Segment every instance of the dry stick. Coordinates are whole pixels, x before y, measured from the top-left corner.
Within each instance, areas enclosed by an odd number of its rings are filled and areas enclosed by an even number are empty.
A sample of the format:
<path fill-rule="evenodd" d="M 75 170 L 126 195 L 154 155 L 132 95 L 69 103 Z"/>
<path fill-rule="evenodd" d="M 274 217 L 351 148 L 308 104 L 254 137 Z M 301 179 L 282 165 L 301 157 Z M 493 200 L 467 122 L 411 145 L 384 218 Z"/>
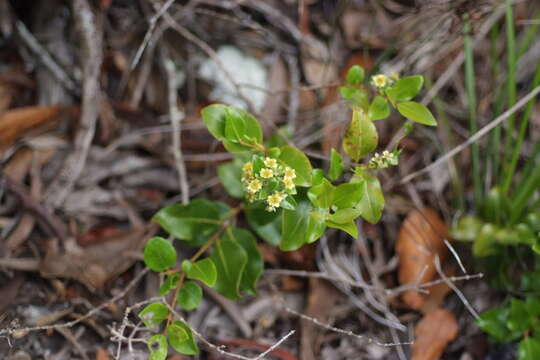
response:
<path fill-rule="evenodd" d="M 226 68 L 224 64 L 218 56 L 215 50 L 191 32 L 186 28 L 177 22 L 173 17 L 168 14 L 165 14 L 164 17 L 170 27 L 177 31 L 178 33 L 189 41 L 193 43 L 209 56 L 224 74 L 234 87 L 237 94 L 239 98 L 243 100 L 250 109 L 254 110 L 252 102 L 242 93 L 240 85 L 237 83 L 232 75 Z"/>
<path fill-rule="evenodd" d="M 73 0 L 73 6 L 74 16 L 81 33 L 82 47 L 83 71 L 84 77 L 82 99 L 82 110 L 80 122 L 80 127 L 77 132 L 74 143 L 75 149 L 68 157 L 62 171 L 59 176 L 51 185 L 47 192 L 46 203 L 55 207 L 60 206 L 66 198 L 84 169 L 90 146 L 93 139 L 100 107 L 100 88 L 99 79 L 103 57 L 102 48 L 102 41 L 103 37 L 102 24 L 98 24 L 88 0 Z"/>
<path fill-rule="evenodd" d="M 478 314 L 469 302 L 461 291 L 450 281 L 448 279 L 442 270 L 439 256 L 438 255 L 435 259 L 435 266 L 438 273 L 442 280 L 456 293 L 463 303 L 468 310 L 476 320 L 479 320 L 480 318 Z"/>
<path fill-rule="evenodd" d="M 178 175 L 180 191 L 183 205 L 189 203 L 189 184 L 187 178 L 186 168 L 181 149 L 181 122 L 185 115 L 178 107 L 177 98 L 178 94 L 177 93 L 180 83 L 173 60 L 167 56 L 165 48 L 162 48 L 161 54 L 163 65 L 167 73 L 168 96 L 169 114 L 173 132 L 171 132 L 172 140 L 172 150 Z"/>
<path fill-rule="evenodd" d="M 67 328 L 72 327 L 77 324 L 89 318 L 111 304 L 115 303 L 126 295 L 139 281 L 148 271 L 149 269 L 145 267 L 126 287 L 126 288 L 117 295 L 93 309 L 88 312 L 84 315 L 72 321 L 67 322 L 59 324 L 20 328 L 15 329 L 13 328 L 4 329 L 0 329 L 0 336 L 2 335 L 25 334 L 31 332 L 51 329 L 55 330 L 61 328 Z"/>
<path fill-rule="evenodd" d="M 464 274 L 467 274 L 466 268 L 464 266 L 457 252 L 447 239 L 444 239 L 444 242 L 447 247 L 450 251 L 454 257 L 459 266 L 461 270 Z"/>
<path fill-rule="evenodd" d="M 130 71 L 132 71 L 137 65 L 145 49 L 152 38 L 152 34 L 156 26 L 157 22 L 169 8 L 173 4 L 175 0 L 168 0 L 156 13 L 149 21 L 150 25 L 141 44 L 138 49 L 130 66 Z"/>
<path fill-rule="evenodd" d="M 66 89 L 78 96 L 80 96 L 80 92 L 78 86 L 54 59 L 49 53 L 37 40 L 28 29 L 24 23 L 17 19 L 16 26 L 17 33 L 32 52 L 36 54 L 39 60 Z"/>
<path fill-rule="evenodd" d="M 527 102 L 540 93 L 540 86 L 538 86 L 525 96 L 512 107 L 506 111 L 494 120 L 485 126 L 468 139 L 468 140 L 457 146 L 449 152 L 434 162 L 422 169 L 405 176 L 400 182 L 401 185 L 409 182 L 418 176 L 426 173 L 435 168 L 439 165 L 447 161 L 473 143 L 488 133 L 520 109 L 527 104 Z"/>

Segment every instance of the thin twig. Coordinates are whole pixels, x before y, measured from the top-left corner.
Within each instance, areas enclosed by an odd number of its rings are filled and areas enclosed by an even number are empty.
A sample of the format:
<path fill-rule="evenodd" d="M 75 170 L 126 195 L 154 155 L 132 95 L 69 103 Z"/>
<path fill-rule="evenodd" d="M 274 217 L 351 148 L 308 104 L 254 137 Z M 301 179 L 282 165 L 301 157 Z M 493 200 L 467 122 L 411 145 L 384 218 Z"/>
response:
<path fill-rule="evenodd" d="M 401 185 L 409 182 L 413 179 L 432 170 L 433 169 L 449 160 L 457 154 L 465 149 L 470 145 L 481 138 L 507 119 L 527 104 L 527 102 L 540 93 L 540 86 L 538 86 L 517 102 L 514 106 L 507 110 L 505 112 L 485 126 L 464 142 L 456 147 L 434 162 L 422 169 L 405 176 L 400 182 Z"/>
<path fill-rule="evenodd" d="M 74 141 L 74 151 L 69 155 L 59 176 L 50 186 L 45 197 L 46 204 L 56 207 L 60 206 L 71 191 L 84 168 L 91 143 L 94 137 L 97 120 L 100 108 L 100 76 L 103 57 L 102 43 L 103 39 L 102 25 L 93 12 L 88 0 L 73 0 L 73 6 L 74 16 L 81 34 L 83 70 L 84 77 L 82 99 L 82 109 L 79 128 Z"/>
<path fill-rule="evenodd" d="M 179 109 L 177 99 L 178 95 L 177 91 L 180 83 L 174 62 L 168 55 L 165 48 L 161 47 L 161 54 L 163 65 L 166 71 L 167 75 L 168 95 L 169 115 L 173 131 L 171 132 L 172 142 L 172 149 L 179 181 L 179 189 L 181 193 L 182 203 L 186 205 L 189 201 L 189 184 L 187 178 L 186 168 L 181 149 L 181 121 L 186 115 Z"/>

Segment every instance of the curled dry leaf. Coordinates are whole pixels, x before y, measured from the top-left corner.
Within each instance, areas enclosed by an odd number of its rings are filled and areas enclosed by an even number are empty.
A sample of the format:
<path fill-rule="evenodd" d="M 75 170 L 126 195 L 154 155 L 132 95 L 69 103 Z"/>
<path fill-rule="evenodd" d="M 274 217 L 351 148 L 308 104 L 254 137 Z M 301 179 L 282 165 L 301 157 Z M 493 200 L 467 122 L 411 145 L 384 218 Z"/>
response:
<path fill-rule="evenodd" d="M 453 314 L 446 310 L 442 309 L 438 309 L 431 312 L 427 313 L 417 325 L 415 331 L 415 341 L 412 347 L 412 360 L 434 360 L 439 359 L 447 345 L 451 341 L 456 338 L 458 330 L 458 324 Z"/>
<path fill-rule="evenodd" d="M 4 150 L 18 139 L 34 129 L 48 125 L 51 125 L 59 119 L 59 115 L 63 107 L 59 106 L 34 106 L 32 107 L 28 107 L 18 108 L 6 111 L 0 114 L 0 151 Z"/>
<path fill-rule="evenodd" d="M 436 274 L 435 261 L 437 255 L 443 262 L 447 254 L 448 249 L 444 243 L 447 233 L 447 226 L 433 210 L 426 207 L 411 212 L 404 221 L 401 228 L 396 246 L 396 251 L 399 256 L 400 261 L 399 270 L 399 281 L 402 285 L 428 282 L 432 280 Z M 421 309 L 425 301 L 425 296 L 413 290 L 408 290 L 403 295 L 403 301 L 409 306 L 414 309 Z"/>

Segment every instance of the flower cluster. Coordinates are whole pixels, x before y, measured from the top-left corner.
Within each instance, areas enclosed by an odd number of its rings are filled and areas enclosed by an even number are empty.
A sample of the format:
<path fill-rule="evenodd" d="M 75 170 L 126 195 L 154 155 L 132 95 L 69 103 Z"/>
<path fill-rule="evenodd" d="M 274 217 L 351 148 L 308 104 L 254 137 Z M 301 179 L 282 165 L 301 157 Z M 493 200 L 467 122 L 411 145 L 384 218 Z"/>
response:
<path fill-rule="evenodd" d="M 381 153 L 383 154 L 375 153 L 374 156 L 369 160 L 368 167 L 372 169 L 382 169 L 387 167 L 392 166 L 398 165 L 398 161 L 399 151 L 390 152 L 386 150 Z"/>
<path fill-rule="evenodd" d="M 272 212 L 281 206 L 283 201 L 289 196 L 296 193 L 296 188 L 294 182 L 296 175 L 295 170 L 287 166 L 281 165 L 276 159 L 268 157 L 263 158 L 258 156 L 254 156 L 252 161 L 245 163 L 242 168 L 243 174 L 241 180 L 247 192 L 247 197 L 250 202 L 261 200 L 265 201 L 267 205 L 266 210 Z"/>

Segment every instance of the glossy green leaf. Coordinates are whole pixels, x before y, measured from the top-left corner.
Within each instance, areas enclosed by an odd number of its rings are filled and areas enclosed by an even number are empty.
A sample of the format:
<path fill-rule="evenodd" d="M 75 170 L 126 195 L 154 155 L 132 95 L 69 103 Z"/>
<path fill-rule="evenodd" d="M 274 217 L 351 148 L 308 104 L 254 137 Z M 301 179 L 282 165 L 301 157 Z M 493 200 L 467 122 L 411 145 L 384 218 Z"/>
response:
<path fill-rule="evenodd" d="M 338 210 L 333 214 L 328 217 L 328 221 L 329 221 L 340 224 L 344 224 L 349 223 L 357 218 L 361 215 L 361 211 L 358 209 L 349 208 L 347 209 L 342 209 Z"/>
<path fill-rule="evenodd" d="M 245 213 L 248 223 L 258 236 L 259 236 L 267 242 L 277 247 L 281 241 L 281 237 L 282 219 L 281 212 L 279 209 L 275 212 L 270 212 L 266 211 L 264 203 L 260 202 L 257 202 L 246 205 Z"/>
<path fill-rule="evenodd" d="M 347 73 L 346 78 L 346 83 L 349 85 L 353 86 L 357 86 L 361 84 L 364 80 L 365 74 L 364 70 L 361 66 L 357 65 L 352 65 L 354 66 L 350 67 Z"/>
<path fill-rule="evenodd" d="M 309 244 L 314 242 L 320 238 L 324 233 L 326 229 L 326 225 L 325 221 L 328 216 L 328 210 L 321 208 L 315 208 L 310 212 L 309 217 L 307 224 L 306 231 L 306 237 L 305 242 Z"/>
<path fill-rule="evenodd" d="M 197 355 L 199 351 L 198 347 L 193 337 L 192 330 L 184 323 L 179 321 L 175 321 L 167 327 L 167 334 L 171 345 L 178 353 L 186 355 Z"/>
<path fill-rule="evenodd" d="M 317 207 L 324 208 L 328 208 L 333 204 L 334 198 L 334 191 L 335 187 L 326 179 L 322 179 L 319 185 L 312 186 L 309 190 L 307 194 L 310 201 Z"/>
<path fill-rule="evenodd" d="M 348 127 L 343 140 L 342 145 L 345 152 L 347 154 L 356 162 L 377 148 L 378 138 L 377 131 L 372 121 L 370 120 L 365 112 L 361 110 L 353 110 L 352 120 Z"/>
<path fill-rule="evenodd" d="M 368 94 L 366 90 L 355 87 L 346 86 L 339 88 L 340 93 L 343 98 L 350 107 L 354 109 L 357 108 L 367 112 L 369 107 L 369 101 Z"/>
<path fill-rule="evenodd" d="M 396 82 L 391 88 L 386 91 L 386 93 L 390 99 L 394 102 L 401 102 L 408 101 L 412 99 L 419 93 L 422 88 L 423 84 L 423 77 L 420 75 L 415 75 L 413 76 L 403 77 Z"/>
<path fill-rule="evenodd" d="M 163 283 L 158 292 L 158 296 L 163 296 L 167 294 L 176 287 L 177 284 L 180 278 L 180 276 L 177 272 L 173 274 L 167 275 L 164 282 Z"/>
<path fill-rule="evenodd" d="M 343 209 L 355 207 L 361 201 L 364 189 L 363 186 L 363 180 L 359 180 L 356 182 L 345 183 L 336 187 L 334 193 L 334 205 L 339 209 Z"/>
<path fill-rule="evenodd" d="M 150 352 L 148 360 L 166 360 L 168 351 L 168 346 L 167 339 L 162 335 L 157 334 L 151 337 L 148 341 L 147 346 Z"/>
<path fill-rule="evenodd" d="M 526 304 L 522 301 L 515 298 L 512 298 L 510 306 L 510 312 L 507 324 L 507 326 L 511 331 L 524 332 L 532 326 L 532 317 L 528 312 Z"/>
<path fill-rule="evenodd" d="M 221 140 L 225 140 L 225 122 L 226 116 L 227 106 L 222 104 L 215 104 L 204 107 L 201 111 L 202 118 L 205 124 L 209 131 L 216 139 Z"/>
<path fill-rule="evenodd" d="M 240 290 L 248 293 L 252 295 L 256 295 L 256 284 L 262 273 L 264 265 L 261 254 L 260 254 L 256 244 L 256 240 L 252 233 L 247 230 L 239 228 L 229 228 L 227 229 L 226 236 L 239 244 L 247 254 L 247 262 L 241 278 L 240 286 Z"/>
<path fill-rule="evenodd" d="M 506 326 L 510 311 L 510 308 L 505 307 L 489 310 L 481 314 L 479 319 L 477 321 L 477 325 L 485 332 L 492 336 L 496 340 L 500 342 L 506 341 L 511 334 L 510 330 Z"/>
<path fill-rule="evenodd" d="M 167 206 L 156 213 L 152 220 L 160 224 L 165 231 L 179 239 L 183 240 L 192 241 L 192 245 L 202 245 L 207 239 L 210 236 L 217 231 L 222 222 L 223 213 L 230 211 L 230 208 L 224 204 L 203 199 L 197 199 L 185 205 L 178 204 Z"/>
<path fill-rule="evenodd" d="M 176 251 L 170 242 L 163 238 L 159 237 L 152 237 L 147 243 L 144 249 L 144 261 L 147 267 L 154 271 L 158 272 L 163 271 L 175 265 L 177 256 Z"/>
<path fill-rule="evenodd" d="M 144 308 L 138 315 L 146 326 L 149 327 L 156 325 L 158 325 L 166 319 L 168 318 L 169 312 L 168 308 L 164 305 L 160 303 L 151 303 Z"/>
<path fill-rule="evenodd" d="M 358 236 L 358 232 L 356 224 L 352 221 L 351 221 L 347 223 L 337 223 L 330 221 L 326 221 L 326 225 L 331 228 L 334 228 L 342 230 L 346 232 L 354 238 L 356 239 Z"/>
<path fill-rule="evenodd" d="M 299 186 L 310 186 L 312 179 L 312 167 L 310 162 L 306 155 L 301 151 L 295 147 L 291 146 L 285 146 L 281 148 L 280 160 L 288 166 L 294 169 L 296 173 L 296 177 L 294 180 L 295 184 Z"/>
<path fill-rule="evenodd" d="M 319 185 L 325 177 L 324 172 L 322 169 L 316 168 L 312 170 L 312 186 Z"/>
<path fill-rule="evenodd" d="M 298 200 L 298 205 L 296 211 L 283 210 L 283 217 L 282 240 L 280 244 L 280 249 L 286 251 L 292 251 L 297 249 L 306 243 L 312 242 L 319 238 L 324 230 L 324 221 L 318 216 L 312 216 L 312 211 L 317 210 L 307 199 L 303 199 Z M 313 215 L 319 215 L 316 211 Z"/>
<path fill-rule="evenodd" d="M 241 181 L 242 173 L 241 167 L 233 162 L 231 162 L 218 166 L 217 171 L 218 176 L 222 184 L 229 195 L 236 198 L 243 198 L 244 194 L 244 187 Z"/>
<path fill-rule="evenodd" d="M 398 104 L 397 108 L 400 114 L 411 121 L 430 126 L 437 126 L 437 123 L 434 117 L 428 108 L 421 104 L 416 102 L 404 102 Z"/>
<path fill-rule="evenodd" d="M 377 95 L 373 100 L 369 107 L 368 114 L 369 119 L 373 121 L 387 118 L 390 114 L 390 109 L 389 105 L 387 101 L 384 97 Z"/>
<path fill-rule="evenodd" d="M 214 286 L 217 278 L 217 272 L 216 267 L 213 261 L 209 258 L 205 258 L 194 263 L 190 263 L 187 259 L 182 263 L 182 267 L 188 278 L 200 281 L 211 287 Z"/>
<path fill-rule="evenodd" d="M 342 158 L 341 154 L 334 149 L 332 147 L 331 151 L 331 155 L 330 166 L 328 173 L 328 178 L 329 176 L 330 180 L 335 181 L 342 175 L 344 168 L 343 158 Z"/>
<path fill-rule="evenodd" d="M 518 348 L 518 360 L 536 360 L 540 359 L 540 341 L 534 338 L 528 337 L 520 341 Z"/>
<path fill-rule="evenodd" d="M 186 281 L 183 285 L 179 292 L 178 299 L 178 303 L 183 309 L 188 310 L 192 310 L 198 307 L 201 301 L 202 297 L 202 289 L 196 282 L 192 281 Z"/>
<path fill-rule="evenodd" d="M 360 176 L 361 181 L 362 196 L 360 201 L 357 206 L 361 213 L 361 215 L 364 219 L 373 224 L 377 223 L 381 217 L 385 202 L 384 197 L 380 183 L 377 177 L 367 172 L 363 172 Z"/>
<path fill-rule="evenodd" d="M 252 150 L 254 145 L 262 144 L 262 131 L 259 122 L 249 113 L 241 109 L 229 106 L 226 111 L 226 115 L 224 131 L 225 139 L 223 142 L 224 147 L 230 152 L 239 153 Z"/>
<path fill-rule="evenodd" d="M 216 266 L 217 272 L 217 279 L 214 287 L 218 292 L 227 297 L 234 300 L 238 300 L 240 293 L 240 285 L 245 267 L 248 261 L 247 257 L 247 253 L 239 243 L 226 234 L 218 240 L 210 257 Z"/>

